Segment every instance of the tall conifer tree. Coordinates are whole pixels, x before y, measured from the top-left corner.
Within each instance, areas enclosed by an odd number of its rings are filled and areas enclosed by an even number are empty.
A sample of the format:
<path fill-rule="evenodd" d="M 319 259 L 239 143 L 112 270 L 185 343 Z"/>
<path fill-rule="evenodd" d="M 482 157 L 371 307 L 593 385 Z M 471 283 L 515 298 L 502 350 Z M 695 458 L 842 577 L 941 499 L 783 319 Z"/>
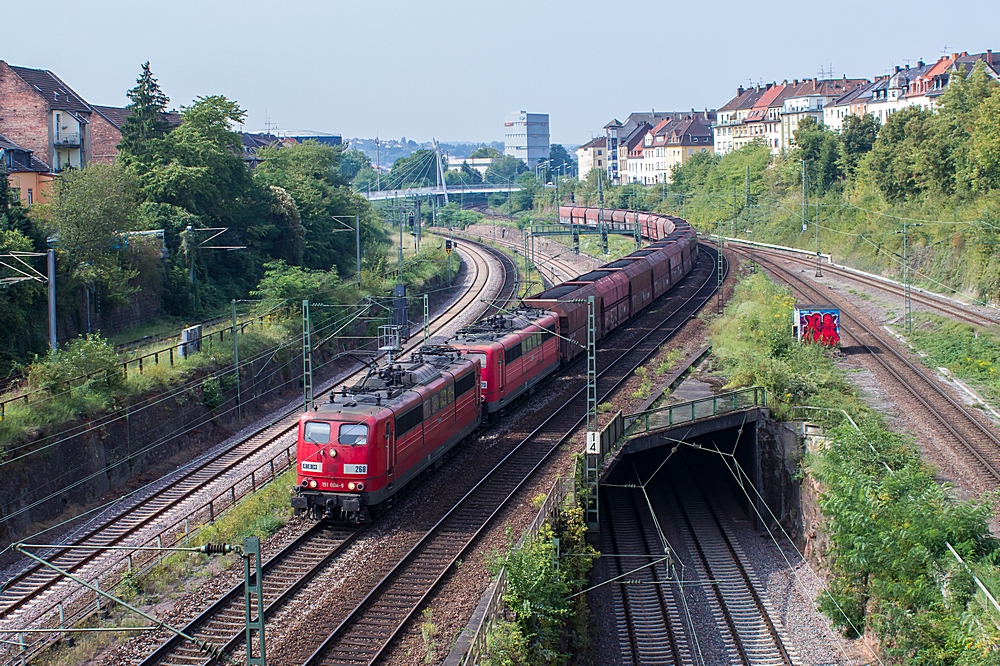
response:
<path fill-rule="evenodd" d="M 148 60 L 142 66 L 142 72 L 135 87 L 126 94 L 131 101 L 127 107 L 131 113 L 122 127 L 122 138 L 119 148 L 122 158 L 128 163 L 148 163 L 152 150 L 151 146 L 152 142 L 165 136 L 170 131 L 170 125 L 167 119 L 166 110 L 169 99 L 163 92 L 151 71 Z"/>

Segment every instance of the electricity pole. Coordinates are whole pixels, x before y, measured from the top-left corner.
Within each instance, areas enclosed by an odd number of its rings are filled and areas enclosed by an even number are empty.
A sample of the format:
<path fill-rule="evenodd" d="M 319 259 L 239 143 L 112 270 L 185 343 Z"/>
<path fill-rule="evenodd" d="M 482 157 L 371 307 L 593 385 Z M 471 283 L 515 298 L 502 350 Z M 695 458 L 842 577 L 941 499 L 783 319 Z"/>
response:
<path fill-rule="evenodd" d="M 49 341 L 51 350 L 54 354 L 57 350 L 56 319 L 56 312 L 55 299 L 56 293 L 55 256 L 54 250 L 50 248 L 46 251 L 47 261 L 47 281 L 48 303 L 49 331 Z"/>
<path fill-rule="evenodd" d="M 723 247 L 723 224 L 721 216 L 718 222 L 718 228 L 717 237 L 718 245 L 717 249 L 718 253 L 717 260 L 717 312 L 720 316 L 723 312 L 723 290 L 724 270 Z"/>
<path fill-rule="evenodd" d="M 313 410 L 313 393 L 311 347 L 311 328 L 309 304 L 308 300 L 302 300 L 303 336 L 303 385 L 304 411 L 308 412 Z"/>
<path fill-rule="evenodd" d="M 748 240 L 750 240 L 752 233 L 751 195 L 750 194 L 750 166 L 746 164 L 745 191 L 745 208 L 747 219 L 747 232 Z M 756 269 L 754 255 L 754 247 L 751 243 L 750 248 L 750 272 L 753 273 Z"/>
<path fill-rule="evenodd" d="M 241 375 L 239 361 L 239 353 L 237 327 L 237 301 L 232 298 L 232 335 L 233 343 L 234 365 L 236 380 L 237 395 L 236 400 L 238 418 L 241 418 Z"/>
<path fill-rule="evenodd" d="M 820 243 L 820 235 L 819 212 L 819 205 L 817 204 L 815 224 L 816 255 L 816 268 L 815 277 L 822 277 Z"/>
<path fill-rule="evenodd" d="M 905 328 L 907 336 L 912 334 L 912 313 L 911 290 L 912 272 L 909 264 L 908 241 L 908 227 L 915 226 L 923 226 L 920 224 L 909 224 L 904 218 L 902 231 L 894 232 L 903 234 L 902 272 L 903 270 L 904 312 Z"/>
<path fill-rule="evenodd" d="M 600 453 L 601 453 L 600 434 L 597 430 L 597 418 L 596 411 L 597 397 L 596 374 L 596 326 L 594 308 L 595 304 L 594 297 L 590 296 L 588 300 L 587 378 L 587 422 L 585 458 L 585 482 L 587 486 L 585 504 L 586 520 L 589 531 L 596 532 L 599 528 L 598 484 Z"/>

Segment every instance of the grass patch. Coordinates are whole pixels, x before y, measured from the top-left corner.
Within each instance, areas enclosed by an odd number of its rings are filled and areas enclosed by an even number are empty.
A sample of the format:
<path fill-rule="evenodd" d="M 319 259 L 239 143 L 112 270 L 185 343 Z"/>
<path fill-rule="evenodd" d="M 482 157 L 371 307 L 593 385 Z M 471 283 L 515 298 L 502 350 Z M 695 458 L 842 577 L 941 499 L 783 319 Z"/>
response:
<path fill-rule="evenodd" d="M 806 405 L 842 409 L 857 412 L 865 409 L 853 388 L 829 359 L 829 352 L 820 345 L 798 344 L 791 336 L 794 302 L 790 291 L 772 282 L 762 273 L 747 276 L 738 283 L 724 316 L 714 321 L 711 330 L 712 354 L 720 360 L 724 375 L 729 379 L 726 388 L 733 389 L 752 386 L 763 386 L 780 401 L 774 408 L 779 419 L 786 416 L 790 405 Z"/>
<path fill-rule="evenodd" d="M 923 462 L 911 439 L 889 429 L 882 418 L 860 402 L 828 351 L 818 346 L 797 344 L 791 336 L 791 292 L 759 274 L 742 279 L 723 317 L 712 326 L 713 351 L 722 361 L 732 388 L 763 384 L 784 403 L 775 410 L 787 414 L 789 403 L 847 410 L 860 425 L 860 432 L 842 420 L 828 429 L 829 447 L 806 455 L 804 465 L 822 486 L 819 504 L 831 542 L 825 556 L 829 565 L 829 593 L 820 594 L 819 606 L 845 634 L 854 637 L 869 629 L 876 634 L 887 663 L 975 665 L 995 664 L 1000 645 L 999 619 L 973 591 L 969 575 L 953 558 L 945 543 L 950 543 L 988 583 L 1000 580 L 996 565 L 1000 558 L 1000 548 L 988 529 L 993 507 L 990 501 L 958 502 L 946 487 L 936 483 L 933 469 Z"/>
<path fill-rule="evenodd" d="M 667 356 L 659 363 L 657 365 L 655 371 L 657 375 L 664 376 L 668 374 L 685 356 L 685 353 L 679 349 L 675 349 L 668 352 Z"/>
<path fill-rule="evenodd" d="M 955 375 L 976 385 L 995 402 L 1000 400 L 1000 336 L 991 328 L 974 326 L 933 313 L 919 312 L 913 314 L 913 330 L 908 340 L 917 349 L 927 354 L 922 361 L 931 368 L 945 367 Z M 894 326 L 901 333 L 905 332 L 903 323 Z"/>
<path fill-rule="evenodd" d="M 295 482 L 295 470 L 289 470 L 239 503 L 215 522 L 192 536 L 190 545 L 200 545 L 206 543 L 242 543 L 244 538 L 250 536 L 267 537 L 285 525 L 293 514 L 288 500 Z M 234 555 L 222 557 L 185 553 L 173 553 L 145 574 L 124 577 L 112 593 L 149 613 L 150 606 L 166 597 L 172 599 L 197 589 L 201 582 L 237 564 L 240 558 Z M 123 641 L 136 632 L 118 632 L 74 634 L 74 647 L 63 644 L 45 653 L 43 662 L 55 666 L 68 666 L 89 662 L 114 643 Z M 118 605 L 112 605 L 106 617 L 90 616 L 76 626 L 104 628 L 146 626 L 149 622 Z"/>

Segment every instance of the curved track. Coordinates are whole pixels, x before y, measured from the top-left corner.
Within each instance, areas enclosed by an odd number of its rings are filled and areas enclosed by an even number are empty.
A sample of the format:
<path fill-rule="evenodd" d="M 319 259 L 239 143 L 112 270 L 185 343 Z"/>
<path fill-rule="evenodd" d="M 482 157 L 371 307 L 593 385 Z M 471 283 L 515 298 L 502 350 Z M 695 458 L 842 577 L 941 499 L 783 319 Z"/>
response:
<path fill-rule="evenodd" d="M 310 626 L 311 634 L 297 636 L 302 656 L 298 661 L 309 666 L 320 664 L 372 664 L 378 662 L 389 646 L 443 579 L 448 571 L 532 475 L 560 445 L 569 439 L 585 418 L 586 399 L 585 377 L 562 377 L 558 389 L 562 404 L 538 427 L 517 445 L 423 536 L 420 540 L 343 619 L 335 621 L 333 613 L 324 615 L 330 620 L 323 626 Z M 622 335 L 610 336 L 598 357 L 598 376 L 605 388 L 599 391 L 599 401 L 611 394 L 703 305 L 715 293 L 714 251 L 703 251 L 705 255 L 682 285 L 662 301 L 658 309 L 670 306 L 672 312 L 644 330 L 637 343 L 617 347 L 614 342 Z"/>
<path fill-rule="evenodd" d="M 994 313 L 987 314 L 943 296 L 938 297 L 919 291 L 911 290 L 911 300 L 949 317 L 975 325 L 1000 324 L 1000 314 Z M 823 271 L 836 274 L 838 277 L 886 292 L 900 298 L 904 297 L 904 285 L 879 280 L 857 273 L 840 266 L 826 264 L 821 266 Z M 785 261 L 792 262 L 810 271 L 815 270 L 816 262 L 797 254 L 775 250 L 755 248 L 754 257 L 779 257 Z"/>
<path fill-rule="evenodd" d="M 535 253 L 536 257 L 536 268 L 545 280 L 549 282 L 546 287 L 569 280 L 581 274 L 581 270 L 568 261 L 559 259 L 559 255 L 552 255 L 541 251 L 536 247 Z M 449 230 L 449 234 L 459 238 L 463 238 L 470 241 L 477 242 L 473 239 L 482 238 L 482 243 L 489 242 L 520 252 L 524 247 L 517 242 L 501 237 L 496 238 L 469 234 L 463 231 Z M 571 251 L 567 248 L 566 253 L 570 255 Z M 548 271 L 547 275 L 542 271 Z"/>
<path fill-rule="evenodd" d="M 913 397 L 940 425 L 943 431 L 960 444 L 968 459 L 994 484 L 1000 480 L 1000 438 L 992 428 L 982 423 L 935 381 L 926 374 L 891 342 L 877 334 L 853 309 L 830 297 L 829 290 L 822 291 L 794 273 L 769 260 L 757 256 L 758 263 L 812 302 L 828 302 L 841 310 L 841 338 L 848 337 L 870 354 L 896 381 L 899 389 Z"/>
<path fill-rule="evenodd" d="M 128 545 L 130 537 L 141 538 L 141 532 L 166 516 L 174 507 L 206 490 L 210 485 L 252 457 L 261 455 L 297 429 L 298 408 L 292 408 L 239 442 L 205 456 L 124 511 L 88 526 L 74 535 L 65 545 Z M 18 629 L 11 624 L 19 621 L 21 628 L 36 623 L 47 614 L 51 615 L 64 599 L 60 592 L 60 577 L 40 564 L 26 567 L 3 583 L 0 593 L 0 621 L 9 626 L 0 626 L 0 634 Z M 433 320 L 432 334 L 442 330 L 469 309 L 480 310 L 488 286 L 491 256 L 503 266 L 504 274 L 498 296 L 490 301 L 507 303 L 513 293 L 516 271 L 512 261 L 501 252 L 490 248 L 474 247 L 465 254 L 472 260 L 474 273 L 471 285 L 459 299 Z M 103 575 L 104 571 L 89 572 L 87 568 L 98 568 L 102 553 L 98 551 L 55 549 L 41 555 L 67 571 L 89 578 Z M 417 347 L 422 342 L 418 336 L 405 346 L 407 350 Z M 69 595 L 79 591 L 67 587 L 71 584 L 63 582 Z M 360 370 L 341 381 L 348 381 L 359 376 Z M 38 640 L 34 647 L 42 647 L 48 640 Z M 72 617 L 72 609 L 63 607 L 63 612 Z M 281 455 L 286 454 L 286 447 L 281 447 Z"/>

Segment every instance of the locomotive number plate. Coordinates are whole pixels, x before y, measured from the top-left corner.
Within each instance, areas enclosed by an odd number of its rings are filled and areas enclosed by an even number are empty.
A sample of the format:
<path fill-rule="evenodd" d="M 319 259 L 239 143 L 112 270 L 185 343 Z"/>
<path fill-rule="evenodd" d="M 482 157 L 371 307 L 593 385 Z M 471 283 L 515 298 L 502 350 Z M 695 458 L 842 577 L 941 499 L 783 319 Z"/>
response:
<path fill-rule="evenodd" d="M 481 383 L 481 389 L 485 390 L 486 388 L 487 390 L 487 382 L 486 380 L 482 380 Z"/>
<path fill-rule="evenodd" d="M 367 474 L 367 465 L 351 464 L 344 464 L 344 474 Z"/>
<path fill-rule="evenodd" d="M 322 462 L 301 462 L 301 469 L 303 472 L 307 472 L 322 473 Z"/>

